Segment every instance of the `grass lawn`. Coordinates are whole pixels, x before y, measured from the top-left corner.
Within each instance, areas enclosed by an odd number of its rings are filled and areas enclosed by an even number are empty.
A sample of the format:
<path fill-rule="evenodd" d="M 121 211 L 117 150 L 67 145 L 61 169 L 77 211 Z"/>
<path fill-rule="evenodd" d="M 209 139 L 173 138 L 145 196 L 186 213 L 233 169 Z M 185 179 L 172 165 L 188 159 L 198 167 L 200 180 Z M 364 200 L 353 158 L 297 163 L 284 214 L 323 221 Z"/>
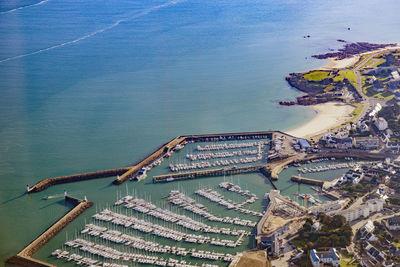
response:
<path fill-rule="evenodd" d="M 387 101 L 392 99 L 394 98 L 394 94 L 390 92 L 386 91 L 385 92 L 381 92 L 374 95 L 373 96 L 373 97 L 387 100 Z"/>
<path fill-rule="evenodd" d="M 359 103 L 356 103 L 352 105 L 356 107 L 355 108 L 351 114 L 353 115 L 353 118 L 350 119 L 346 122 L 351 122 L 358 117 L 364 107 L 364 104 Z"/>
<path fill-rule="evenodd" d="M 357 76 L 353 70 L 350 70 L 346 71 L 342 71 L 338 72 L 341 73 L 345 76 L 344 77 L 348 79 L 351 84 L 355 87 L 357 87 Z"/>
<path fill-rule="evenodd" d="M 312 71 L 304 75 L 304 78 L 308 80 L 309 81 L 321 81 L 328 78 L 332 78 L 332 74 L 331 76 L 330 71 Z"/>

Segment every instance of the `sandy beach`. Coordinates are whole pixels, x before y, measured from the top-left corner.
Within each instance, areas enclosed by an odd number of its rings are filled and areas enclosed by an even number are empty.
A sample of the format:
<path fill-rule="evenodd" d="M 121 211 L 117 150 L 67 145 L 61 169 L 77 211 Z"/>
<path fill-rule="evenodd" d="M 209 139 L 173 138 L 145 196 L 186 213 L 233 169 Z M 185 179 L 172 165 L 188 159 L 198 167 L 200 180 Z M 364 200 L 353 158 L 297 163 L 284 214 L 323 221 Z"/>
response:
<path fill-rule="evenodd" d="M 352 116 L 351 114 L 355 107 L 343 103 L 331 102 L 309 106 L 316 113 L 315 117 L 306 123 L 286 132 L 297 137 L 308 138 L 322 133 L 349 120 Z"/>

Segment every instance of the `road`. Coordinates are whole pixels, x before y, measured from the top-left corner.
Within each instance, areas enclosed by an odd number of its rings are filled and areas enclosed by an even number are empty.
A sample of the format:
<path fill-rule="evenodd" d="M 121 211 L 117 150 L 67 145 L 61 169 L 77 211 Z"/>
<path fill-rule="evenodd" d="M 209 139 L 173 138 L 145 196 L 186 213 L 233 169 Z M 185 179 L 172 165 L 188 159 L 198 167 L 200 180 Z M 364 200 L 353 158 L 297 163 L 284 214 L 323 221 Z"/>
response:
<path fill-rule="evenodd" d="M 378 55 L 384 52 L 385 51 L 379 51 L 372 53 L 364 59 L 352 69 L 355 73 L 357 77 L 357 84 L 356 89 L 359 95 L 360 95 L 362 99 L 361 103 L 365 106 L 364 107 L 354 122 L 355 122 L 362 119 L 367 113 L 368 112 L 372 110 L 377 103 L 380 103 L 383 107 L 385 104 L 385 100 L 371 97 L 369 97 L 363 93 L 362 84 L 362 76 L 360 72 L 360 69 L 365 66 L 365 65 L 369 60 Z"/>

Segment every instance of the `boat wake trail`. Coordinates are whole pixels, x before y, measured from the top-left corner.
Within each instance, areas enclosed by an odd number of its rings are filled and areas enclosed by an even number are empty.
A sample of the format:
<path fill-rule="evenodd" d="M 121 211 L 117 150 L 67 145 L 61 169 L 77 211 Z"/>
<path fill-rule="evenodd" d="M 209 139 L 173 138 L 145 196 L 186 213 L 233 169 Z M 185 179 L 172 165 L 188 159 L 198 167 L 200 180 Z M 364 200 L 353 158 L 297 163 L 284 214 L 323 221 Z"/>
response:
<path fill-rule="evenodd" d="M 184 1 L 182 0 L 176 0 L 152 7 L 146 10 L 140 12 L 132 16 L 125 19 L 121 19 L 110 25 L 98 30 L 73 40 L 62 43 L 45 48 L 32 52 L 11 57 L 0 60 L 0 63 L 2 63 L 13 60 L 23 58 L 29 56 L 38 54 L 61 47 L 79 42 L 116 27 L 122 23 L 141 17 L 158 10 Z M 46 0 L 49 1 L 51 0 Z"/>
<path fill-rule="evenodd" d="M 52 0 L 44 0 L 42 1 L 41 1 L 37 3 L 33 4 L 20 7 L 16 8 L 6 11 L 0 12 L 0 14 L 5 14 L 12 13 L 16 11 L 31 7 L 36 6 L 38 6 L 46 3 Z"/>

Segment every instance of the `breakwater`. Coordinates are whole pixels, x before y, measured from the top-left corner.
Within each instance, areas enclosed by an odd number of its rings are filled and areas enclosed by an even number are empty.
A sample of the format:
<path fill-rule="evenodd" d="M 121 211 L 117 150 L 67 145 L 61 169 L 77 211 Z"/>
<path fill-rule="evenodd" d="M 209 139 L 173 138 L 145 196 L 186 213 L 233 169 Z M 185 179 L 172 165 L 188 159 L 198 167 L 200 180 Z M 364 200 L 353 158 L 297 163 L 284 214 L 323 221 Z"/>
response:
<path fill-rule="evenodd" d="M 214 141 L 237 140 L 260 139 L 267 138 L 272 139 L 274 133 L 288 135 L 280 131 L 258 131 L 256 132 L 224 133 L 216 134 L 187 135 L 179 136 L 160 146 L 153 152 L 140 161 L 130 166 L 121 168 L 85 173 L 73 175 L 49 178 L 40 181 L 29 189 L 28 193 L 32 193 L 41 191 L 51 186 L 64 183 L 74 182 L 92 179 L 105 178 L 105 177 L 118 176 L 118 178 L 113 181 L 113 184 L 118 185 L 126 181 L 132 177 L 141 169 L 146 166 L 163 157 L 168 153 L 176 148 L 176 146 L 185 142 L 207 142 Z"/>
<path fill-rule="evenodd" d="M 8 259 L 6 262 L 12 264 L 16 264 L 22 266 L 38 266 L 40 267 L 47 266 L 45 267 L 54 266 L 45 262 L 32 258 L 32 255 L 38 251 L 42 247 L 47 243 L 64 228 L 77 217 L 87 209 L 91 207 L 94 203 L 87 200 L 81 200 L 67 196 L 66 196 L 65 200 L 76 205 L 73 209 L 68 212 L 53 224 L 23 249 L 15 255 Z"/>
<path fill-rule="evenodd" d="M 200 178 L 200 177 L 215 176 L 232 175 L 244 173 L 259 172 L 265 165 L 256 165 L 254 166 L 234 167 L 222 168 L 207 170 L 196 171 L 179 173 L 174 174 L 170 174 L 155 176 L 153 178 L 153 183 L 166 182 L 178 181 L 180 180 Z"/>
<path fill-rule="evenodd" d="M 28 193 L 32 193 L 41 191 L 51 186 L 59 184 L 74 182 L 93 179 L 104 178 L 114 176 L 122 175 L 130 169 L 129 167 L 124 167 L 126 168 L 121 168 L 99 171 L 84 173 L 73 175 L 64 176 L 49 178 L 40 181 L 30 188 L 29 189 Z"/>
<path fill-rule="evenodd" d="M 186 139 L 185 137 L 176 137 L 167 143 L 158 148 L 158 149 L 149 155 L 141 161 L 133 166 L 126 172 L 113 181 L 113 184 L 117 185 L 121 184 L 130 178 L 134 175 L 142 168 L 150 164 L 154 161 L 162 157 L 167 153 L 172 150 Z"/>

